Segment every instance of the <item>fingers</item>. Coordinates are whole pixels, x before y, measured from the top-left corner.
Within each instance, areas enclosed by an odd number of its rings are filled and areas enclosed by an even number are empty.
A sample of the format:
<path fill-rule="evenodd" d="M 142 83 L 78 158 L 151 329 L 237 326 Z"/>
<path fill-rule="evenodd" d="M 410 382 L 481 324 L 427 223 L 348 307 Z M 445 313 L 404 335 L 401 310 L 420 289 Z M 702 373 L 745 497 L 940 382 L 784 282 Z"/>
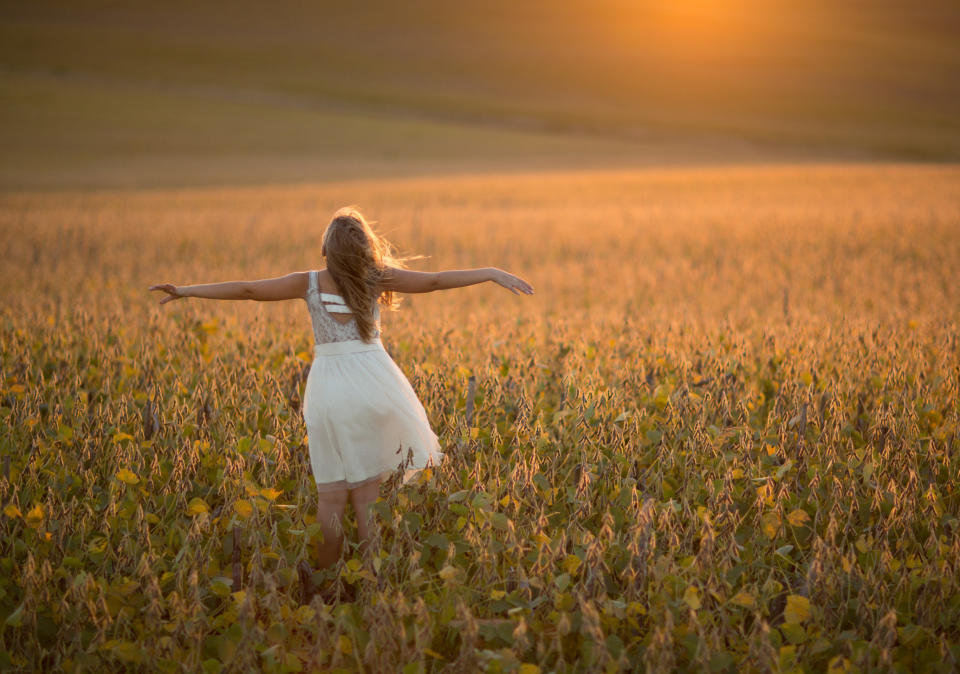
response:
<path fill-rule="evenodd" d="M 519 277 L 513 276 L 513 280 L 515 281 L 517 287 L 523 292 L 527 294 L 533 294 L 533 289 L 531 285 L 527 282 Z"/>
<path fill-rule="evenodd" d="M 506 277 L 502 280 L 498 279 L 498 283 L 509 290 L 514 294 L 526 294 L 530 295 L 534 294 L 533 288 L 529 283 L 518 277 L 505 272 L 502 274 Z"/>
<path fill-rule="evenodd" d="M 515 294 L 533 294 L 533 289 L 529 286 L 521 282 L 517 284 L 503 284 L 505 288 L 506 288 Z"/>
<path fill-rule="evenodd" d="M 533 294 L 533 290 L 532 286 L 524 280 L 517 278 L 517 285 L 516 287 L 520 289 L 523 293 L 528 294 Z"/>

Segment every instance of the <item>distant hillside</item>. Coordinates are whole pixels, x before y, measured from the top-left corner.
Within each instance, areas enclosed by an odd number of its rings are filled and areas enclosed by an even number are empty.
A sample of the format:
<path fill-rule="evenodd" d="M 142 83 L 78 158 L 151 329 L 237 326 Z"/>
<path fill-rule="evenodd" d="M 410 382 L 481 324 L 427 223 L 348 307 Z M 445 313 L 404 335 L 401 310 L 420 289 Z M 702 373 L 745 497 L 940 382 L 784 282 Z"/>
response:
<path fill-rule="evenodd" d="M 55 164 L 68 173 L 99 148 L 143 162 L 151 154 L 174 158 L 198 153 L 273 152 L 289 160 L 300 148 L 303 162 L 326 152 L 312 121 L 294 118 L 306 111 L 357 121 L 366 117 L 420 125 L 426 160 L 441 146 L 462 160 L 491 146 L 487 138 L 462 145 L 433 137 L 438 125 L 460 139 L 468 128 L 498 129 L 505 146 L 520 145 L 519 155 L 530 158 L 538 152 L 509 135 L 516 133 L 569 155 L 584 153 L 586 140 L 556 140 L 557 135 L 599 139 L 597 155 L 638 156 L 649 143 L 719 146 L 746 142 L 753 149 L 846 156 L 947 160 L 960 158 L 960 4 L 952 1 L 908 2 L 841 0 L 789 4 L 767 0 L 643 2 L 629 0 L 455 3 L 433 0 L 353 3 L 271 2 L 188 3 L 181 0 L 127 3 L 82 1 L 3 3 L 0 30 L 0 141 L 9 150 L 3 169 L 5 182 L 12 174 L 10 151 L 27 170 Z M 217 139 L 220 119 L 240 115 L 237 106 L 256 107 L 251 120 Z M 350 146 L 356 161 L 383 159 L 382 151 L 357 143 Z M 415 142 L 387 151 L 406 156 Z M 381 135 L 389 140 L 397 134 L 384 127 Z"/>

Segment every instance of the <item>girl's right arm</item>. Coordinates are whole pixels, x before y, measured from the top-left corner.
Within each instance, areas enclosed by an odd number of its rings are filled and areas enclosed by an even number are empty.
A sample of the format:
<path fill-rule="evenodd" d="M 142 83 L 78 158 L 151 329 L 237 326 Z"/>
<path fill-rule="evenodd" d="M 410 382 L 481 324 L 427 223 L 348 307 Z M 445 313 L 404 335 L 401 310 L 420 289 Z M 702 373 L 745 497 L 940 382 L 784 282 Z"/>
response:
<path fill-rule="evenodd" d="M 170 284 L 156 284 L 147 289 L 152 290 L 159 290 L 167 293 L 167 296 L 160 300 L 160 304 L 184 297 L 191 297 L 224 300 L 242 300 L 273 301 L 302 298 L 305 296 L 308 285 L 308 272 L 292 272 L 286 276 L 252 281 L 237 281 L 181 286 Z"/>
<path fill-rule="evenodd" d="M 420 272 L 390 267 L 380 285 L 385 290 L 408 293 L 424 293 L 473 285 L 489 281 L 495 282 L 508 289 L 515 294 L 533 294 L 533 287 L 523 279 L 496 268 L 482 268 L 463 270 L 452 270 L 436 272 Z"/>

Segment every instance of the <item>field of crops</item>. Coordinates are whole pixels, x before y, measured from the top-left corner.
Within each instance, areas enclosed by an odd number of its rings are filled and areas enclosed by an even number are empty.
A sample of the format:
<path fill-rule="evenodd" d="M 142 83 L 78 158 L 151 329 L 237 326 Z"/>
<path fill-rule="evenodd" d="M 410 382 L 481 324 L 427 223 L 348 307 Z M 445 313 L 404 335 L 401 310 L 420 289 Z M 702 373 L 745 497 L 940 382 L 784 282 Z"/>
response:
<path fill-rule="evenodd" d="M 0 195 L 2 373 L 0 381 L 0 668 L 17 671 L 146 668 L 164 671 L 612 671 L 637 669 L 715 671 L 955 671 L 960 665 L 960 282 L 960 168 L 916 165 L 798 165 L 402 179 L 284 187 Z M 316 502 L 299 405 L 313 348 L 304 302 L 266 303 L 183 300 L 159 307 L 148 285 L 260 278 L 321 266 L 319 235 L 335 207 L 357 203 L 402 252 L 429 256 L 410 265 L 418 270 L 496 265 L 529 279 L 538 293 L 520 298 L 493 286 L 405 297 L 400 312 L 384 314 L 384 342 L 419 393 L 448 456 L 444 464 L 418 483 L 384 492 L 376 507 L 381 533 L 364 559 L 349 549 L 334 574 L 343 601 L 303 600 L 296 565 L 314 554 Z M 468 378 L 477 383 L 468 420 Z"/>

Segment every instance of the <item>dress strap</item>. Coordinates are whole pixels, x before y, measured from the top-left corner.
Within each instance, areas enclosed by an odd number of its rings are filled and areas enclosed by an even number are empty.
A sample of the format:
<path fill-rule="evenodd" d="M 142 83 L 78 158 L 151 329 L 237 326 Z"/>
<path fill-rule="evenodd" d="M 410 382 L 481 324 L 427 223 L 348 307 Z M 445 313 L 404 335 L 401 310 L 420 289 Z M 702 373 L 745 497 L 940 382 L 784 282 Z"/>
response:
<path fill-rule="evenodd" d="M 308 292 L 318 292 L 318 282 L 317 277 L 318 273 L 315 269 L 308 272 Z"/>
<path fill-rule="evenodd" d="M 320 292 L 320 299 L 325 309 L 330 313 L 352 314 L 353 313 L 349 306 L 345 302 L 342 296 L 338 294 Z"/>

